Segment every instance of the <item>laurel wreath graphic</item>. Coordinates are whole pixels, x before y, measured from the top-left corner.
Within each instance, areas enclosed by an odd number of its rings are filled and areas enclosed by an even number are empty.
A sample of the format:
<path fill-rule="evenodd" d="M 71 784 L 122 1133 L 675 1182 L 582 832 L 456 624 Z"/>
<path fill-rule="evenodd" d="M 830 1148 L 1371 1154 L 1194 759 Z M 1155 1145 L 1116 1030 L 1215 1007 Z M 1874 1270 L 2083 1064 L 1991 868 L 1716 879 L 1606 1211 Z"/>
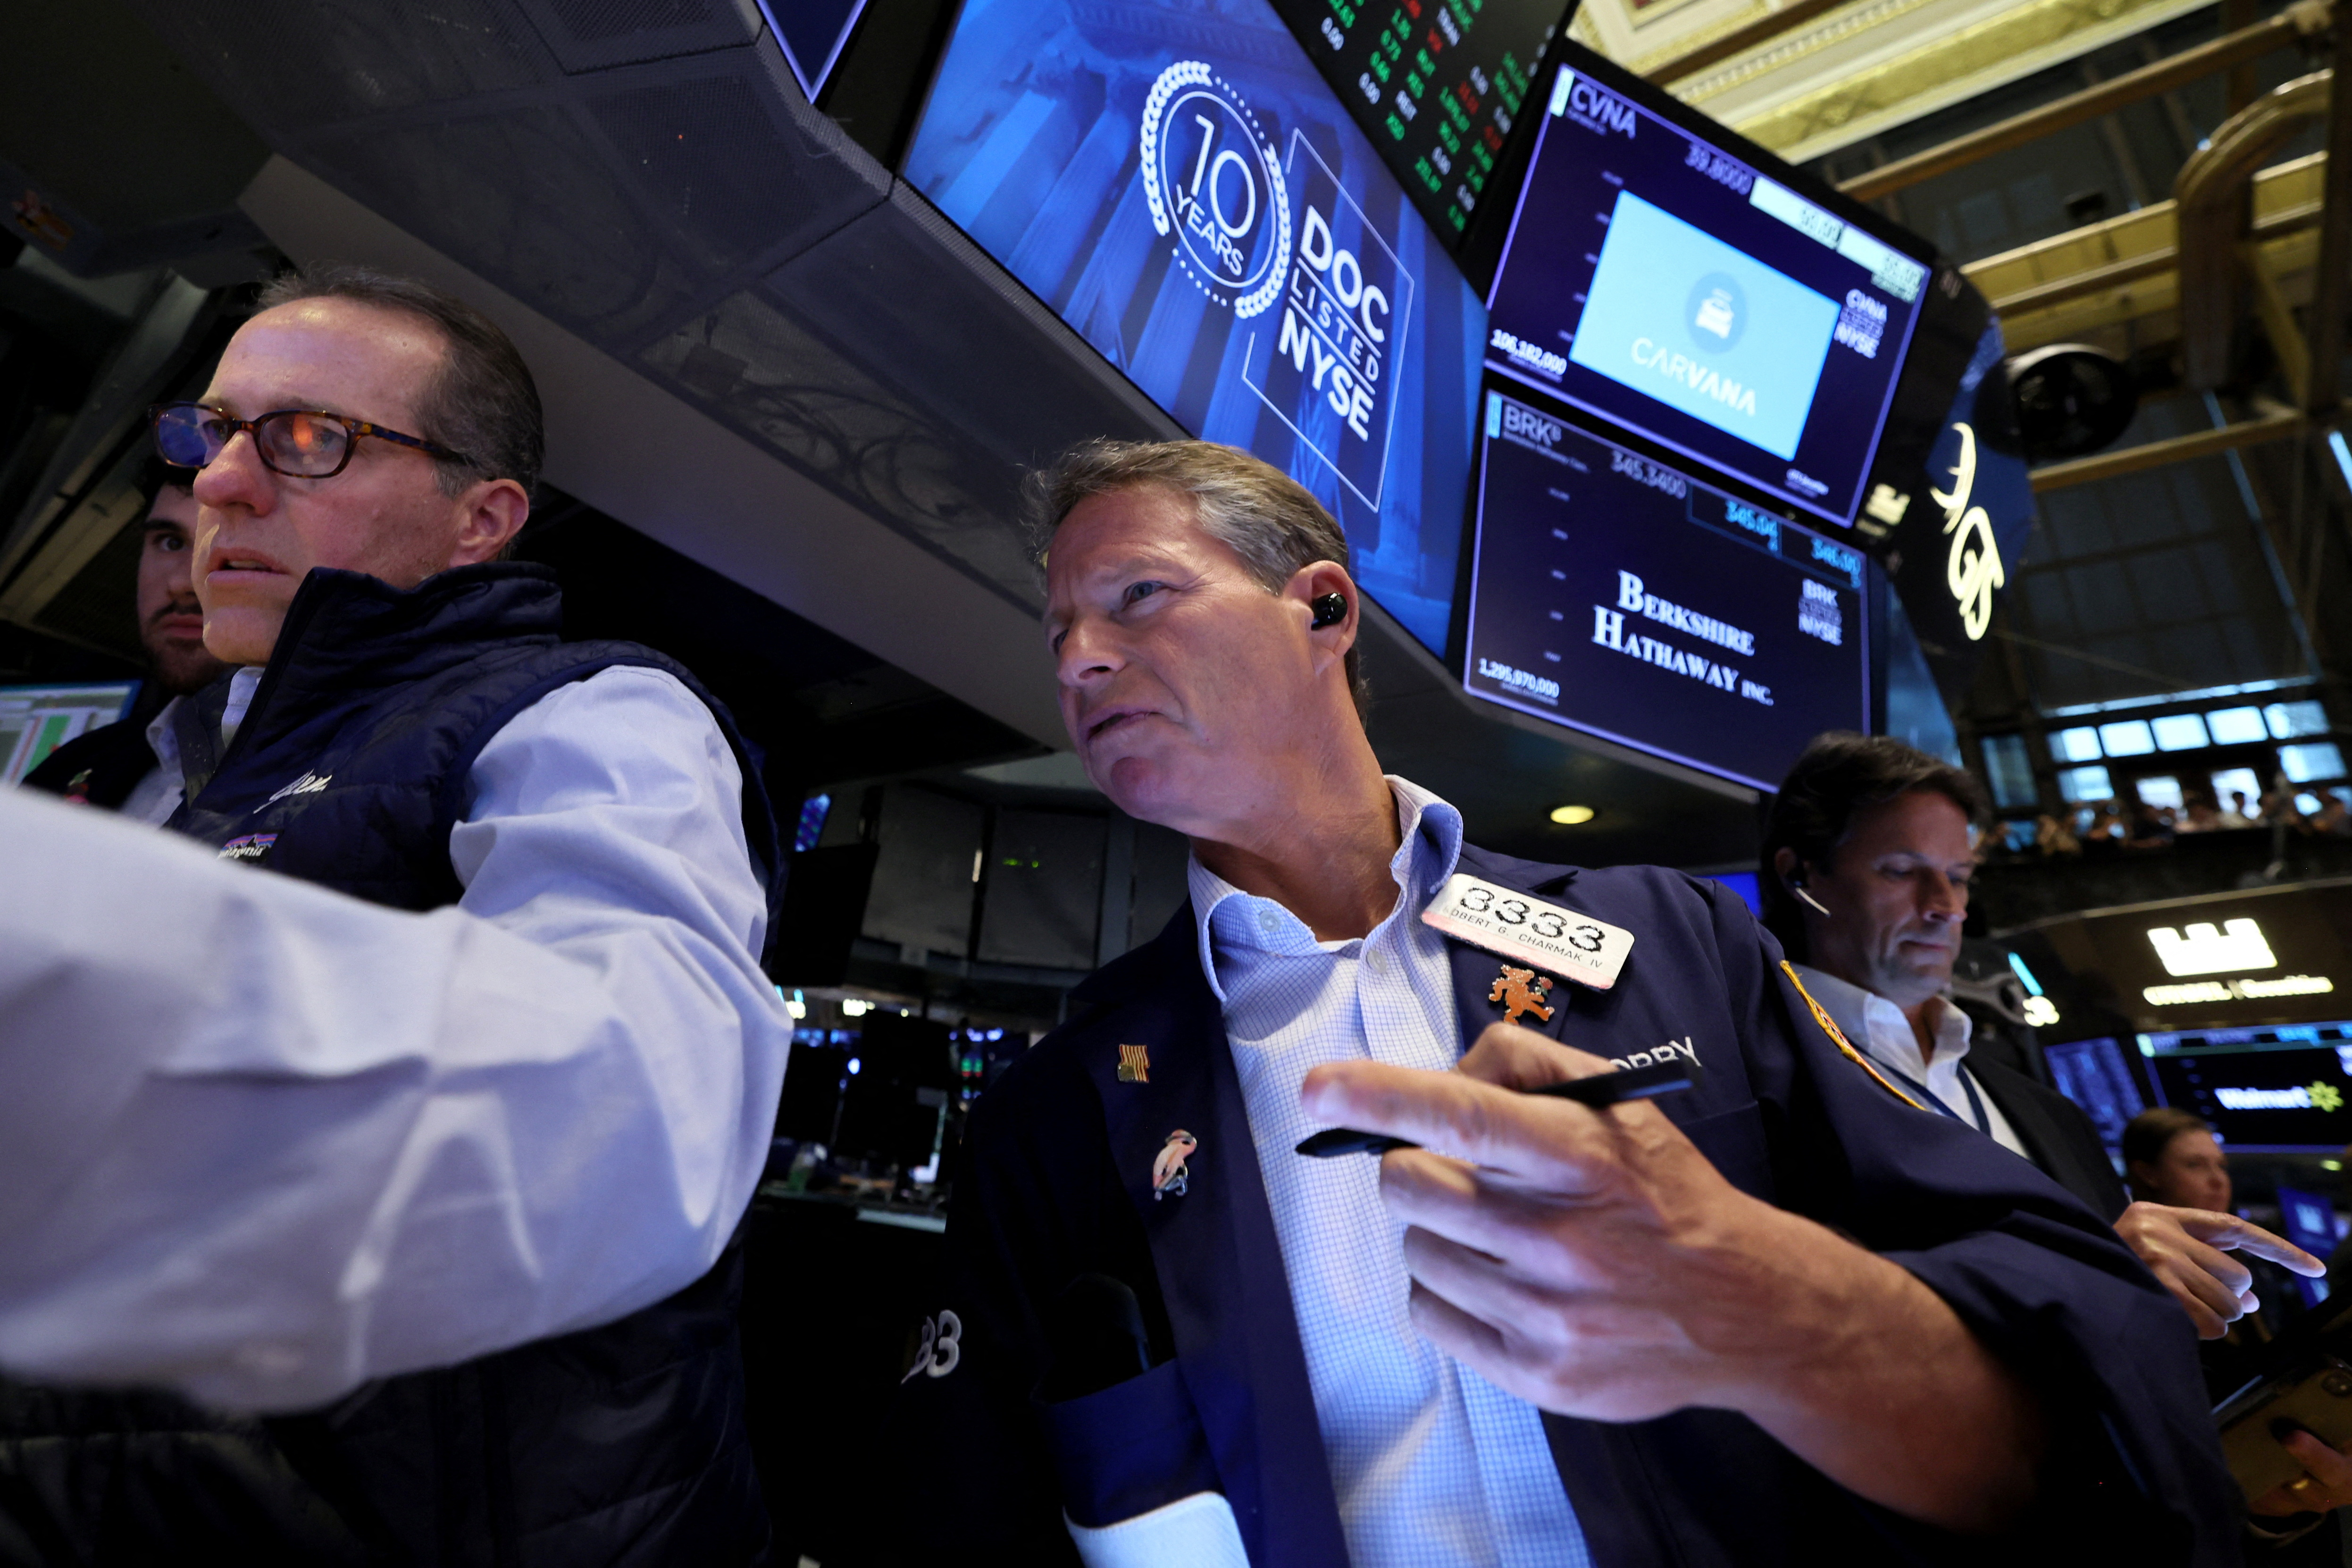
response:
<path fill-rule="evenodd" d="M 1171 97 L 1190 87 L 1212 88 L 1219 85 L 1211 68 L 1203 61 L 1189 60 L 1173 63 L 1160 74 L 1147 96 L 1141 115 L 1139 153 L 1148 205 L 1156 233 L 1163 237 L 1171 234 L 1172 217 L 1167 192 L 1162 188 L 1157 147 L 1166 108 Z M 1283 289 L 1291 257 L 1291 214 L 1286 182 L 1279 165 L 1260 140 L 1260 165 L 1266 174 L 1276 253 L 1260 285 L 1234 303 L 1236 319 L 1247 320 L 1265 310 Z M 1234 104 L 1255 130 L 1255 120 L 1236 99 Z"/>
<path fill-rule="evenodd" d="M 1160 184 L 1157 152 L 1160 130 L 1167 102 L 1177 91 L 1187 86 L 1209 86 L 1213 79 L 1209 67 L 1201 61 L 1180 61 L 1162 71 L 1148 95 L 1141 115 L 1139 155 L 1147 198 L 1156 233 L 1164 237 L 1171 232 L 1171 221 L 1165 195 Z"/>

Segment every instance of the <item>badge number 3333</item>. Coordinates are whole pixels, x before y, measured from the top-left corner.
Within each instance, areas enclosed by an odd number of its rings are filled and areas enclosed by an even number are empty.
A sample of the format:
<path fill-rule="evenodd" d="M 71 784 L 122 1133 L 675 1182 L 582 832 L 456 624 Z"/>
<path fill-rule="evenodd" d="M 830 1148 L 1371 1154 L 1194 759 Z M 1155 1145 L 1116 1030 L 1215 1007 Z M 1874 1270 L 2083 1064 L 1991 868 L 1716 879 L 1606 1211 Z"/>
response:
<path fill-rule="evenodd" d="M 1591 917 L 1459 873 L 1450 878 L 1421 917 L 1423 922 L 1456 939 L 1600 990 L 1612 986 L 1633 943 L 1633 934 Z"/>

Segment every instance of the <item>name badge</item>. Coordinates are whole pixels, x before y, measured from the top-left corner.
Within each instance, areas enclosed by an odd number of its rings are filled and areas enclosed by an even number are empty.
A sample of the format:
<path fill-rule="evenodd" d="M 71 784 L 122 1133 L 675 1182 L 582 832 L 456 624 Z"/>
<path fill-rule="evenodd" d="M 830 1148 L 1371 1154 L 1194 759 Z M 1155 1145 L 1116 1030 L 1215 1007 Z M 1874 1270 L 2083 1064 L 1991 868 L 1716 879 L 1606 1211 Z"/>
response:
<path fill-rule="evenodd" d="M 1448 879 L 1434 900 L 1421 913 L 1422 921 L 1447 935 L 1601 991 L 1612 988 L 1635 940 L 1631 932 L 1580 913 L 1457 872 Z"/>

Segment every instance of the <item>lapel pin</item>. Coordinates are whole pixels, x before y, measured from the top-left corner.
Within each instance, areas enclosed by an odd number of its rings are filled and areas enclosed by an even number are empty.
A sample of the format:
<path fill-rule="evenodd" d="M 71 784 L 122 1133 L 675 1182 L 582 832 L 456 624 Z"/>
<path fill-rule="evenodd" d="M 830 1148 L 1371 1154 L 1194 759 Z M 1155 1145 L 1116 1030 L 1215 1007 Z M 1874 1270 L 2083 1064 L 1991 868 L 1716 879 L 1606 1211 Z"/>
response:
<path fill-rule="evenodd" d="M 1150 1068 L 1148 1045 L 1135 1044 L 1122 1044 L 1118 1046 L 1119 1058 L 1117 1073 L 1118 1082 L 1148 1083 Z"/>
<path fill-rule="evenodd" d="M 1152 1168 L 1152 1189 L 1155 1202 L 1170 1195 L 1185 1196 L 1189 1183 L 1188 1159 L 1198 1148 L 1197 1140 L 1189 1132 L 1180 1129 L 1171 1133 L 1155 1158 Z"/>
<path fill-rule="evenodd" d="M 1490 989 L 1488 1000 L 1505 1005 L 1505 1023 L 1516 1025 L 1522 1014 L 1531 1014 L 1541 1021 L 1549 1022 L 1555 1009 L 1543 1004 L 1553 984 L 1549 978 L 1537 975 L 1533 970 L 1505 965 Z"/>

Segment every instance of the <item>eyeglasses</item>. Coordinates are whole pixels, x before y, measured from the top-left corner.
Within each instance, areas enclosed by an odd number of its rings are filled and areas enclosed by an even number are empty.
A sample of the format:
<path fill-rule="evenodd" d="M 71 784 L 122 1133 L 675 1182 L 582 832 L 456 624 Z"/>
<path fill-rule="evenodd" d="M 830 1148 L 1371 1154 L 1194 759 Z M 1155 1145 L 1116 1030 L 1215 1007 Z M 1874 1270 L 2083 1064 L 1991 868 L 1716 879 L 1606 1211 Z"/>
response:
<path fill-rule="evenodd" d="M 250 420 L 240 420 L 199 403 L 179 403 L 153 406 L 150 411 L 157 451 L 166 465 L 199 469 L 210 465 L 239 433 L 250 432 L 259 458 L 271 471 L 289 477 L 325 478 L 338 475 L 347 466 L 360 438 L 372 437 L 418 449 L 442 461 L 468 462 L 464 455 L 419 437 L 321 411 L 277 410 Z"/>

